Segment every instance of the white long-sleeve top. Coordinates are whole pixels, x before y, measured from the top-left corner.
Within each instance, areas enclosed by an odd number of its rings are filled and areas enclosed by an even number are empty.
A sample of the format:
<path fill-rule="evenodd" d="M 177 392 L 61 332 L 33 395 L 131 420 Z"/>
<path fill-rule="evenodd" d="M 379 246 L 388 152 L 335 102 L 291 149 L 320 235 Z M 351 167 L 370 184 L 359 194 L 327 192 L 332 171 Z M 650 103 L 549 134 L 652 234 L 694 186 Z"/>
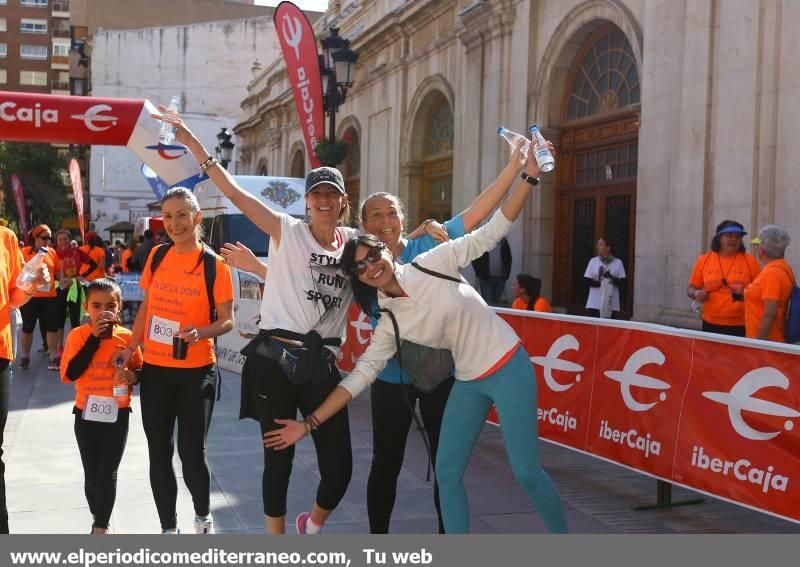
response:
<path fill-rule="evenodd" d="M 397 321 L 401 339 L 431 347 L 451 350 L 454 358 L 456 379 L 466 381 L 478 378 L 489 370 L 520 341 L 513 329 L 489 308 L 478 292 L 466 283 L 457 283 L 427 274 L 410 265 L 394 265 L 397 280 L 408 297 L 391 298 L 378 290 L 378 305 L 392 311 Z M 487 224 L 473 232 L 451 241 L 439 245 L 427 252 L 416 257 L 415 262 L 423 267 L 460 279 L 459 269 L 495 246 L 510 230 L 512 224 L 499 209 Z M 393 325 L 388 314 L 382 314 L 368 347 L 358 360 L 355 368 L 340 384 L 354 397 L 375 380 L 396 351 Z"/>

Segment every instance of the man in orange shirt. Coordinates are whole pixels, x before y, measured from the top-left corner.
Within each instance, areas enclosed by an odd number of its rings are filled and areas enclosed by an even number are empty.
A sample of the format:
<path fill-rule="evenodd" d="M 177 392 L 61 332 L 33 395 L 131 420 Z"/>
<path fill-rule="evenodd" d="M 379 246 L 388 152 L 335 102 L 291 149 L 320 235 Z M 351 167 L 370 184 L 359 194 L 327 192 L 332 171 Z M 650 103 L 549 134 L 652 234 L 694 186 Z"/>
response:
<path fill-rule="evenodd" d="M 761 272 L 744 291 L 746 337 L 779 342 L 785 342 L 784 337 L 789 300 L 795 280 L 792 269 L 784 258 L 785 250 L 791 241 L 787 231 L 775 225 L 769 225 L 762 228 L 759 232 L 758 238 L 752 241 L 758 245 L 757 256 L 763 267 Z"/>
<path fill-rule="evenodd" d="M 11 377 L 10 365 L 13 360 L 11 325 L 11 309 L 20 307 L 30 300 L 39 284 L 49 283 L 49 274 L 43 269 L 38 279 L 27 289 L 18 288 L 16 282 L 22 268 L 23 260 L 17 239 L 13 232 L 4 227 L 0 227 L 0 533 L 9 533 L 8 516 L 5 494 L 4 472 L 5 466 L 1 459 L 2 455 L 3 434 L 8 414 Z"/>

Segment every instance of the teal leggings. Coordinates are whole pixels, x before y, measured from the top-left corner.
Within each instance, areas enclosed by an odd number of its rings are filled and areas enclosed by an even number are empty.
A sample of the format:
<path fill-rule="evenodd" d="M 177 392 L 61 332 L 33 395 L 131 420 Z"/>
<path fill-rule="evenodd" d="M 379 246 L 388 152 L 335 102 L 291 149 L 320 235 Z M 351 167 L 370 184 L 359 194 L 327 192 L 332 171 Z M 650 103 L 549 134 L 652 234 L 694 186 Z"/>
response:
<path fill-rule="evenodd" d="M 510 360 L 494 373 L 480 380 L 466 381 L 456 380 L 449 397 L 444 414 L 435 469 L 438 483 L 445 533 L 469 533 L 469 507 L 463 478 L 471 453 L 484 424 L 486 416 L 493 403 L 497 409 L 504 441 L 514 476 L 535 503 L 538 512 L 552 533 L 567 533 L 567 527 L 558 492 L 550 478 L 541 467 L 538 458 L 538 436 L 536 412 L 537 407 L 536 380 L 531 363 L 524 349 L 521 345 Z"/>

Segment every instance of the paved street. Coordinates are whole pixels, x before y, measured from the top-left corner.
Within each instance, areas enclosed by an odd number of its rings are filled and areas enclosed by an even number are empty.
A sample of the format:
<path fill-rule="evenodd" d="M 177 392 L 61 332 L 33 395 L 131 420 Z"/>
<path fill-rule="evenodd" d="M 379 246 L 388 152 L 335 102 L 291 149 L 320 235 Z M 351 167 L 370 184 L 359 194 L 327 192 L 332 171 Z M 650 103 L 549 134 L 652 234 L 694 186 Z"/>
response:
<path fill-rule="evenodd" d="M 12 533 L 88 533 L 91 522 L 82 487 L 82 470 L 72 427 L 72 385 L 61 385 L 55 372 L 47 372 L 45 356 L 34 352 L 29 371 L 14 369 L 13 395 L 5 439 L 6 480 Z M 800 526 L 709 498 L 701 505 L 635 512 L 632 507 L 655 501 L 656 482 L 639 474 L 572 451 L 541 443 L 542 462 L 560 489 L 571 531 L 583 533 L 800 533 Z M 212 510 L 218 532 L 264 533 L 260 483 L 263 457 L 256 422 L 238 420 L 239 376 L 225 371 L 222 398 L 216 406 L 209 439 L 209 460 L 212 471 Z M 534 508 L 512 476 L 498 429 L 486 426 L 466 474 L 472 513 L 471 531 L 478 533 L 517 533 L 546 532 Z M 116 533 L 158 533 L 159 525 L 149 486 L 147 450 L 137 398 L 134 404 L 129 440 L 119 473 L 118 494 L 112 525 Z M 350 406 L 354 457 L 354 475 L 346 497 L 326 526 L 326 533 L 368 533 L 365 493 L 371 455 L 371 432 L 369 396 L 364 394 Z M 425 481 L 427 460 L 419 435 L 412 431 L 404 469 L 401 473 L 392 529 L 396 533 L 433 533 L 437 529 L 432 499 L 432 484 Z M 312 443 L 305 439 L 298 447 L 289 494 L 289 518 L 308 508 L 316 491 L 318 472 Z M 179 525 L 183 532 L 193 533 L 190 495 L 179 478 Z M 694 493 L 677 488 L 673 495 L 677 501 Z M 180 477 L 180 465 L 176 455 L 175 465 Z"/>

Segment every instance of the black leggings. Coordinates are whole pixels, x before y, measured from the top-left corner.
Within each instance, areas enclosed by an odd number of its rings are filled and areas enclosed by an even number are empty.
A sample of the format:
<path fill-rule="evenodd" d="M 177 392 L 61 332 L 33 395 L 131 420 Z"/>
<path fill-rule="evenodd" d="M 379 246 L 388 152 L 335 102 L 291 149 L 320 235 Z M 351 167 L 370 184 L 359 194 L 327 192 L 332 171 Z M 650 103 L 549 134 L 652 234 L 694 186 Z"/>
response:
<path fill-rule="evenodd" d="M 81 410 L 75 408 L 75 419 L 74 430 L 80 453 L 85 477 L 84 489 L 90 511 L 94 516 L 93 527 L 106 529 L 108 527 L 116 496 L 117 471 L 125 449 L 128 433 L 130 409 L 120 409 L 116 423 L 104 423 L 84 420 L 81 416 Z"/>
<path fill-rule="evenodd" d="M 74 329 L 80 326 L 81 322 L 80 312 L 81 308 L 81 304 L 85 299 L 83 286 L 79 286 L 79 302 L 67 302 L 67 296 L 70 289 L 59 289 L 57 298 L 58 300 L 58 329 L 62 330 L 65 326 L 67 314 L 69 314 L 71 328 Z"/>
<path fill-rule="evenodd" d="M 450 378 L 442 383 L 433 391 L 427 394 L 412 386 L 404 386 L 378 380 L 371 386 L 371 398 L 373 433 L 373 458 L 367 486 L 367 505 L 371 534 L 388 534 L 391 516 L 396 497 L 397 479 L 402 467 L 407 439 L 412 421 L 412 416 L 408 406 L 402 399 L 406 395 L 412 408 L 418 400 L 421 418 L 429 439 L 433 462 L 435 462 L 443 414 L 454 379 Z M 434 502 L 437 512 L 440 533 L 445 533 L 440 508 L 438 483 L 434 482 Z"/>
<path fill-rule="evenodd" d="M 11 383 L 11 369 L 9 360 L 0 358 L 0 534 L 9 534 L 9 526 L 4 476 L 5 469 L 5 465 L 2 459 L 3 451 L 2 447 L 5 428 L 9 410 L 9 406 Z"/>
<path fill-rule="evenodd" d="M 22 329 L 23 333 L 29 334 L 33 332 L 38 321 L 41 328 L 49 332 L 57 332 L 59 328 L 58 325 L 58 317 L 59 313 L 57 297 L 34 297 L 20 308 L 23 322 Z"/>
<path fill-rule="evenodd" d="M 746 333 L 746 329 L 744 325 L 740 326 L 730 326 L 713 324 L 702 320 L 702 331 L 706 332 L 739 337 L 745 337 Z"/>
<path fill-rule="evenodd" d="M 216 367 L 212 365 L 188 369 L 157 366 L 144 363 L 140 379 L 140 394 L 143 425 L 148 443 L 150 466 L 150 483 L 161 524 L 162 530 L 177 528 L 176 504 L 177 500 L 177 481 L 172 465 L 174 449 L 173 438 L 176 420 L 178 424 L 178 452 L 181 460 L 184 481 L 192 496 L 195 512 L 199 516 L 208 516 L 210 507 L 210 476 L 206 458 L 206 439 L 215 401 L 216 381 Z"/>
<path fill-rule="evenodd" d="M 298 408 L 304 417 L 318 408 L 341 380 L 335 366 L 329 380 L 314 384 L 292 385 L 275 360 L 251 354 L 246 360 L 242 372 L 243 396 L 248 396 L 241 417 L 251 417 L 259 421 L 262 433 L 282 427 L 274 422 L 275 418 L 296 419 Z M 334 510 L 345 494 L 352 475 L 352 452 L 347 408 L 344 408 L 320 426 L 312 435 L 317 455 L 320 477 L 316 498 L 317 505 L 326 510 Z M 262 495 L 265 515 L 275 518 L 286 516 L 286 498 L 295 450 L 293 446 L 279 451 L 264 447 L 264 470 L 262 478 Z"/>

